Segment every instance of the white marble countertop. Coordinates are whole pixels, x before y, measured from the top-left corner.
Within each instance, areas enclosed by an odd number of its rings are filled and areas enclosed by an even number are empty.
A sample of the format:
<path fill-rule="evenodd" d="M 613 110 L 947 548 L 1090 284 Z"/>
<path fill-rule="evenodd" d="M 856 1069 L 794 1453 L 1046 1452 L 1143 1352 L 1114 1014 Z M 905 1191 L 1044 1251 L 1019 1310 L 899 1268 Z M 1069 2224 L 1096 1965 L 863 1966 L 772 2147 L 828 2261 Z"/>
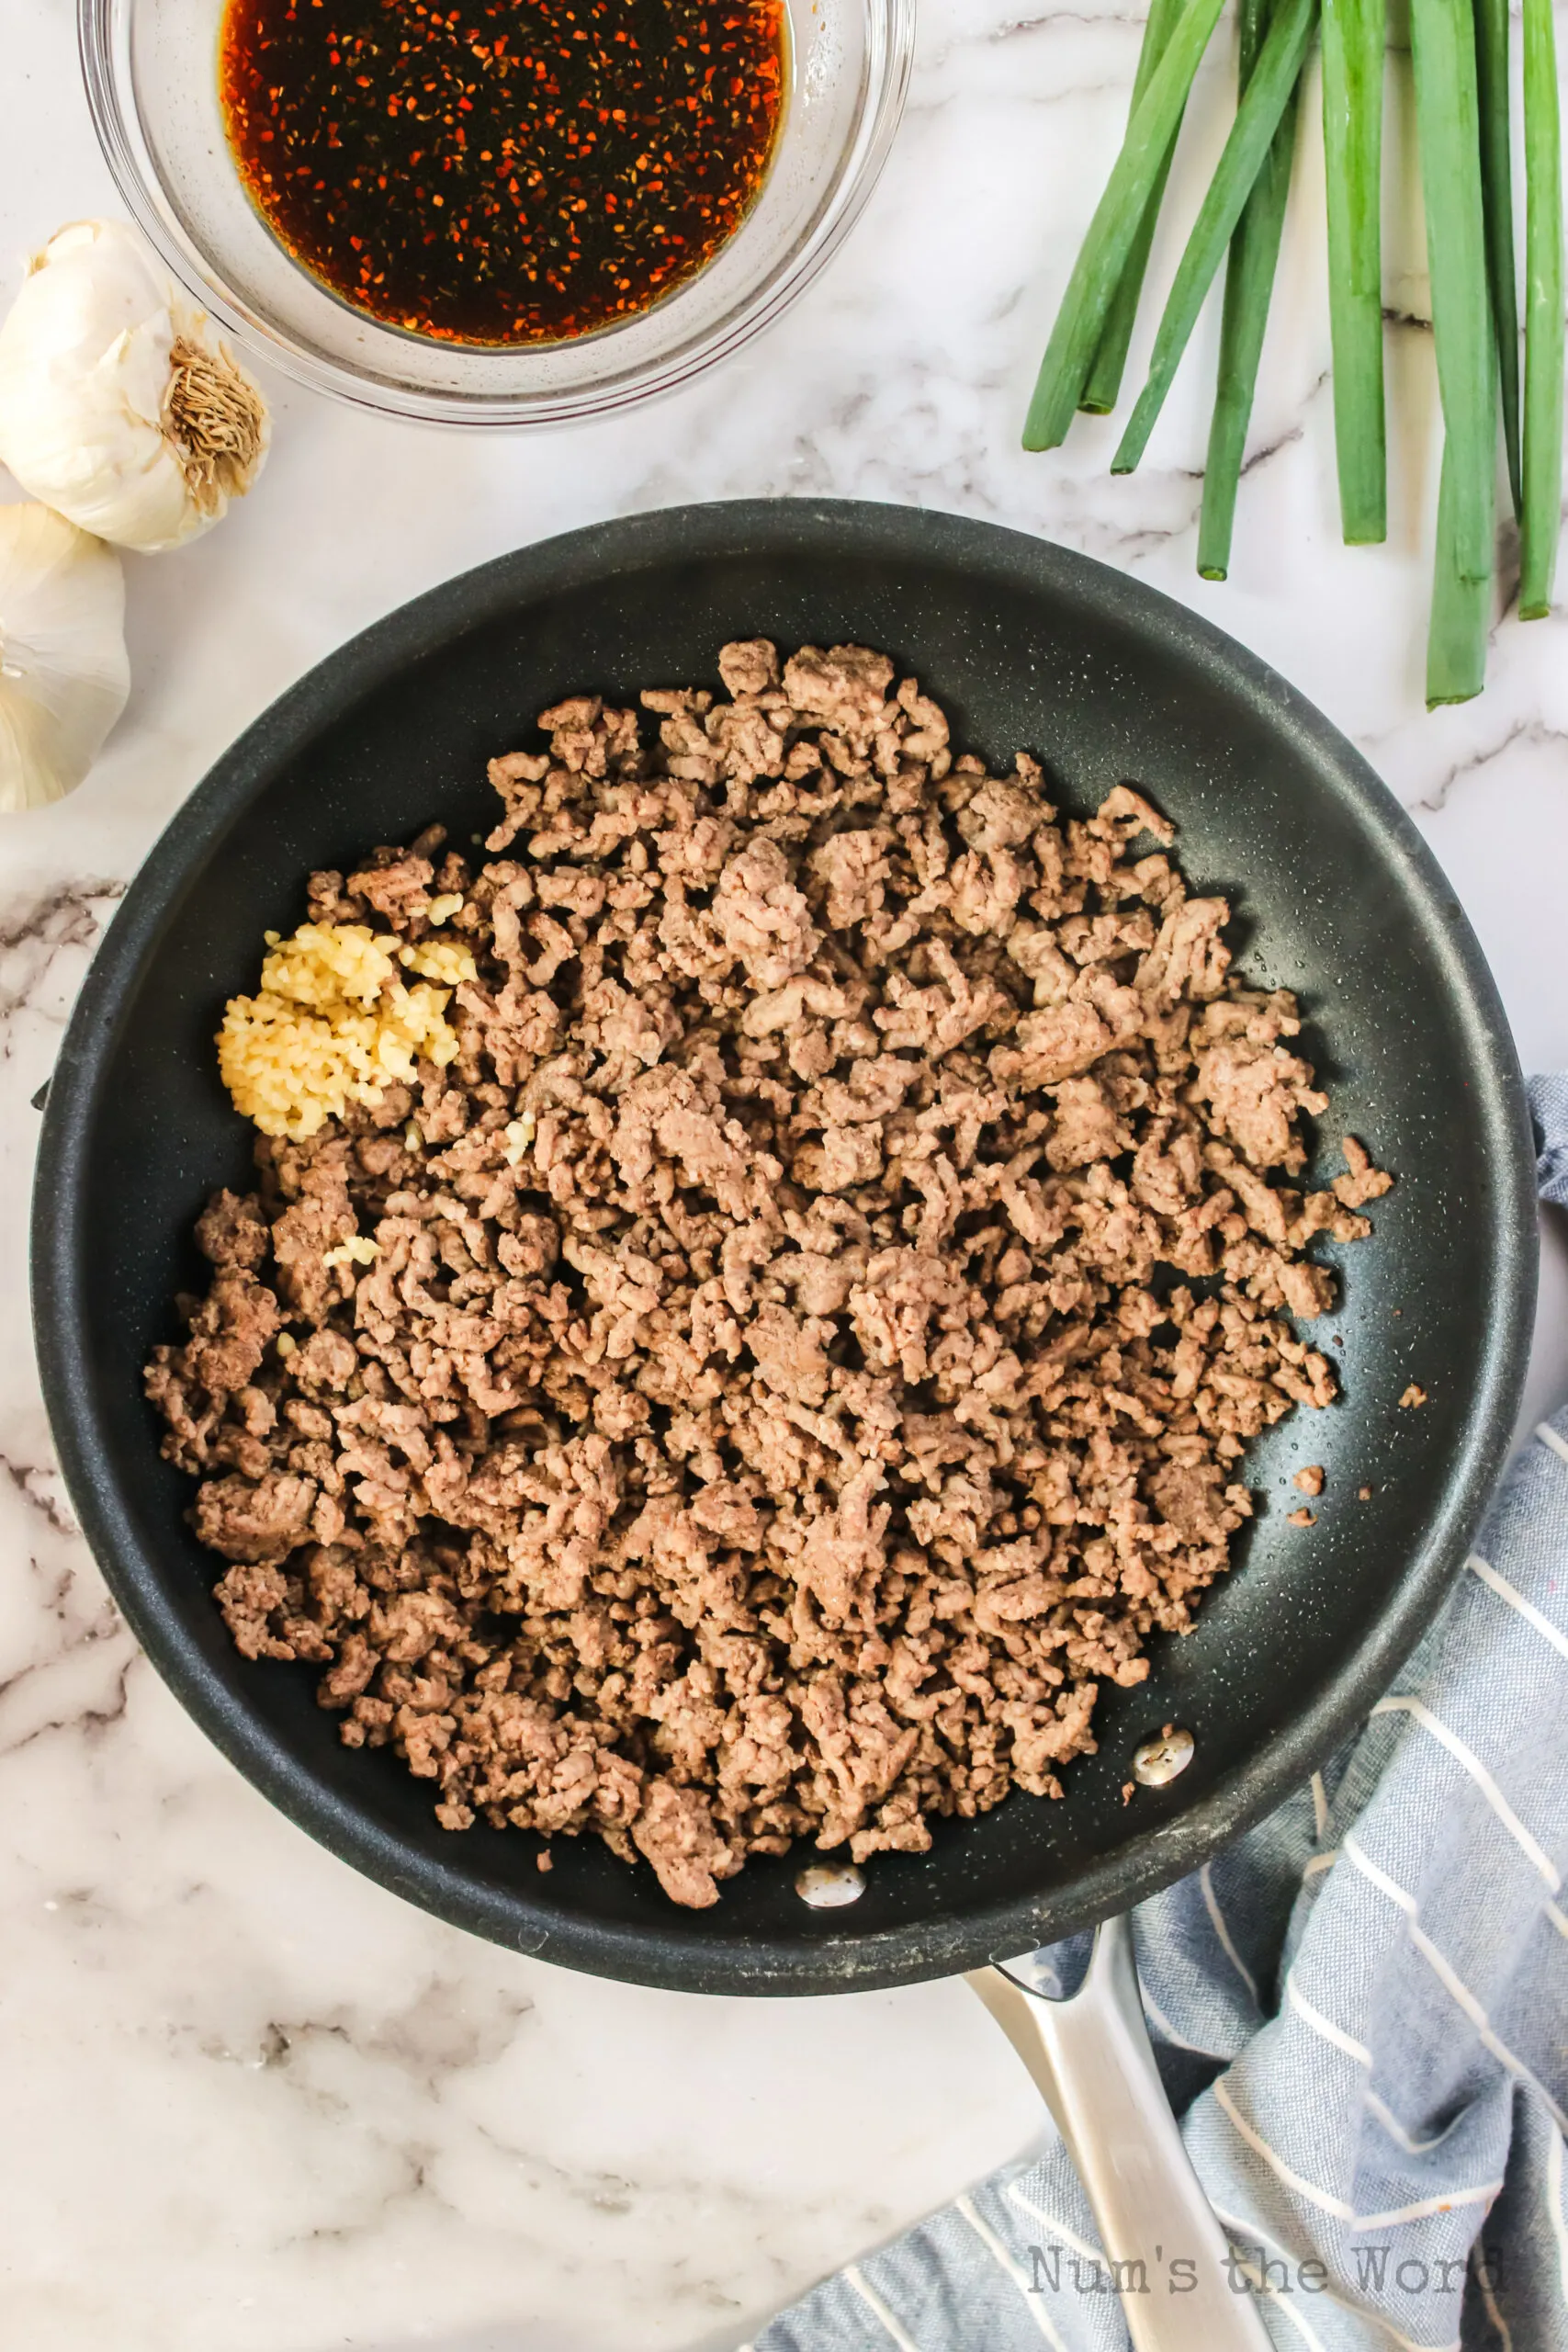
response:
<path fill-rule="evenodd" d="M 211 537 L 175 556 L 128 563 L 133 697 L 96 775 L 72 801 L 5 828 L 0 852 L 0 2338 L 30 2352 L 654 2352 L 737 2346 L 774 2305 L 1024 2144 L 1040 2127 L 1034 2095 L 976 2003 L 957 1984 L 830 2000 L 744 2003 L 637 1991 L 524 1962 L 445 1928 L 352 1875 L 266 1807 L 187 1722 L 120 1626 L 63 1502 L 26 1340 L 26 1214 L 39 1087 L 98 926 L 151 842 L 227 741 L 310 663 L 396 603 L 503 548 L 602 516 L 708 495 L 821 492 L 931 503 L 1036 529 L 1127 568 L 1209 614 L 1282 669 L 1357 741 L 1419 820 L 1491 956 L 1527 1067 L 1568 1066 L 1563 876 L 1568 873 L 1568 617 L 1498 630 L 1484 698 L 1428 718 L 1419 699 L 1436 441 L 1429 336 L 1408 321 L 1391 331 L 1393 537 L 1384 550 L 1344 550 L 1336 537 L 1319 187 L 1309 138 L 1263 373 L 1230 585 L 1207 587 L 1192 571 L 1212 319 L 1138 476 L 1109 478 L 1110 426 L 1079 426 L 1065 453 L 1025 459 L 1017 432 L 1053 307 L 1117 138 L 1139 39 L 1136 0 L 924 0 L 912 101 L 888 172 L 844 253 L 791 315 L 736 361 L 643 415 L 545 435 L 465 436 L 378 423 L 275 381 L 276 450 L 258 492 Z M 8 300 L 19 254 L 67 219 L 117 209 L 81 98 L 68 0 L 7 0 L 0 294 Z M 1551 1237 L 1530 1396 L 1536 1413 L 1568 1394 L 1568 1255 Z M 1420 278 L 1395 272 L 1393 307 L 1420 312 Z"/>

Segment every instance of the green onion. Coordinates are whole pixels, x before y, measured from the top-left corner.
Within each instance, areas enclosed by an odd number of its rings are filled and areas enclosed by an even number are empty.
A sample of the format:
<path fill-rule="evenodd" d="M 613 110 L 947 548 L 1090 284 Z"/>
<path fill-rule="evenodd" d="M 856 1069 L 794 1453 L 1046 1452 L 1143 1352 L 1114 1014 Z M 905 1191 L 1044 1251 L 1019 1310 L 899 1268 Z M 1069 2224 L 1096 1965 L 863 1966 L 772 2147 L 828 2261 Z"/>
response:
<path fill-rule="evenodd" d="M 1158 214 L 1172 160 L 1180 118 L 1179 114 L 1116 288 L 1096 355 L 1077 405 L 1089 413 L 1109 413 L 1116 403 Z M 1129 110 L 1131 120 L 1166 50 L 1181 13 L 1182 0 L 1150 0 Z"/>
<path fill-rule="evenodd" d="M 1343 537 L 1348 544 L 1381 543 L 1386 537 L 1386 469 L 1382 300 L 1381 183 L 1385 30 L 1385 0 L 1323 0 L 1322 61 L 1330 311 L 1336 437 Z"/>
<path fill-rule="evenodd" d="M 1550 609 L 1560 525 L 1562 460 L 1564 358 L 1563 226 L 1558 83 L 1551 0 L 1524 0 L 1524 111 L 1527 195 L 1526 262 L 1526 322 L 1520 615 L 1525 620 L 1544 617 Z"/>
<path fill-rule="evenodd" d="M 1447 552 L 1464 582 L 1482 582 L 1491 576 L 1495 542 L 1494 496 L 1496 396 L 1481 175 L 1475 33 L 1471 0 L 1413 0 L 1409 15 L 1438 375 L 1445 430 L 1442 483 L 1448 515 Z"/>
<path fill-rule="evenodd" d="M 1440 480 L 1436 556 L 1427 652 L 1427 702 L 1428 708 L 1467 700 L 1481 693 L 1484 683 L 1487 630 L 1491 604 L 1491 580 L 1468 576 L 1461 564 L 1457 531 L 1458 505 L 1452 467 L 1452 437 L 1446 439 Z"/>
<path fill-rule="evenodd" d="M 1522 514 L 1519 412 L 1518 334 L 1510 142 L 1508 0 L 1474 0 L 1482 181 L 1494 335 L 1495 344 L 1508 476 L 1516 514 Z"/>
<path fill-rule="evenodd" d="M 1295 89 L 1311 35 L 1317 0 L 1281 0 L 1179 267 L 1157 334 L 1148 378 L 1111 464 L 1113 472 L 1131 472 L 1140 459 L 1204 300 Z"/>
<path fill-rule="evenodd" d="M 1282 230 L 1294 149 L 1299 86 L 1292 96 L 1233 237 L 1226 266 L 1216 398 L 1208 447 L 1199 533 L 1197 568 L 1201 577 L 1218 581 L 1227 577 L 1237 492 Z M 1240 0 L 1237 94 L 1245 94 L 1254 70 L 1269 16 L 1269 0 Z"/>
<path fill-rule="evenodd" d="M 1075 265 L 1044 354 L 1023 431 L 1023 447 L 1042 451 L 1060 445 L 1070 424 L 1105 329 L 1114 292 L 1126 269 L 1149 200 L 1181 117 L 1192 80 L 1223 7 L 1224 0 L 1187 0 L 1179 23 L 1128 125 L 1125 140 Z"/>

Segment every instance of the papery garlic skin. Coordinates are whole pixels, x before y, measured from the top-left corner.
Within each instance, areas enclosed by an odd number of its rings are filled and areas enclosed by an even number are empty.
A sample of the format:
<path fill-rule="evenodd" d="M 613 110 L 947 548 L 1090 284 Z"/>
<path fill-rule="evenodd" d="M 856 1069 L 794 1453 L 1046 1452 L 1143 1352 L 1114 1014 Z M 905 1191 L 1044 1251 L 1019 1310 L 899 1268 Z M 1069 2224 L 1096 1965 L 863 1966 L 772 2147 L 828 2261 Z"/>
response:
<path fill-rule="evenodd" d="M 63 228 L 37 256 L 0 331 L 0 458 L 27 491 L 98 537 L 149 553 L 173 548 L 209 528 L 254 479 L 268 448 L 269 423 L 260 392 L 211 334 L 205 313 L 186 302 L 132 231 L 115 221 L 81 221 Z"/>
<path fill-rule="evenodd" d="M 82 782 L 126 702 L 130 680 L 124 637 L 124 584 L 119 560 L 113 550 L 43 504 L 0 506 L 0 812 L 15 812 L 59 799 Z"/>

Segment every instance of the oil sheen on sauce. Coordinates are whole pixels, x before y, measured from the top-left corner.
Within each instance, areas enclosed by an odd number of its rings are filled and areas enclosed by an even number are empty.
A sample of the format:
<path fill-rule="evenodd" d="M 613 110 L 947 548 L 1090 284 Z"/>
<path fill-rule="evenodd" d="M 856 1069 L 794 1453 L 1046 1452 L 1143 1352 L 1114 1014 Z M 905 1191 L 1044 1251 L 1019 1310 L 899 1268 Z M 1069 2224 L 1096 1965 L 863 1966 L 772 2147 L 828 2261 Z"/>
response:
<path fill-rule="evenodd" d="M 644 311 L 700 269 L 734 232 L 761 186 L 775 143 L 784 99 L 784 0 L 228 0 L 220 40 L 220 94 L 229 142 L 251 199 L 283 246 L 344 301 L 399 329 L 455 343 L 509 345 L 578 338 Z"/>

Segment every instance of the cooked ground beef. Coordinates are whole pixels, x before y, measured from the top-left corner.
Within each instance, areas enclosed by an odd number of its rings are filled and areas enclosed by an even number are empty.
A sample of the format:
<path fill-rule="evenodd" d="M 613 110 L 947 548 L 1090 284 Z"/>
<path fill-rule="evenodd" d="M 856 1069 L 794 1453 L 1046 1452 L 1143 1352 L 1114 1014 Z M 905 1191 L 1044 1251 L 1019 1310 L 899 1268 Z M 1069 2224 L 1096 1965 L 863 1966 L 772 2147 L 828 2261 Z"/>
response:
<path fill-rule="evenodd" d="M 247 1657 L 310 1661 L 350 1746 L 389 1744 L 434 1790 L 439 1820 L 599 1835 L 622 1857 L 646 1856 L 673 1901 L 704 1906 L 751 1851 L 925 1849 L 932 1815 L 982 1812 L 1014 1788 L 1055 1797 L 1065 1761 L 1089 1749 L 1098 1686 L 1141 1681 L 1152 1633 L 1182 1634 L 1253 1504 L 1237 1471 L 1247 1442 L 1296 1406 L 1330 1403 L 1335 1373 L 1285 1317 L 1321 1315 L 1335 1283 L 1304 1254 L 1314 1235 L 1356 1239 L 1387 1179 L 1348 1137 L 1346 1176 L 1303 1194 L 1302 1113 L 1323 1113 L 1290 994 L 1247 988 L 1229 969 L 1224 899 L 1189 897 L 1157 808 L 1120 785 L 1089 819 L 1058 818 L 1027 754 L 1006 777 L 951 751 L 942 711 L 874 651 L 804 648 L 784 664 L 760 640 L 723 650 L 727 696 L 663 688 L 640 697 L 658 729 L 585 695 L 542 715 L 549 746 L 491 763 L 505 812 L 478 873 L 429 833 L 310 885 L 310 917 L 423 940 L 433 911 L 477 966 L 447 1010 L 461 1052 L 300 1142 L 262 1136 L 254 1193 L 217 1195 L 196 1229 L 213 1282 L 147 1372 L 170 1459 L 199 1480 L 192 1523 L 228 1566 L 216 1597 Z"/>

